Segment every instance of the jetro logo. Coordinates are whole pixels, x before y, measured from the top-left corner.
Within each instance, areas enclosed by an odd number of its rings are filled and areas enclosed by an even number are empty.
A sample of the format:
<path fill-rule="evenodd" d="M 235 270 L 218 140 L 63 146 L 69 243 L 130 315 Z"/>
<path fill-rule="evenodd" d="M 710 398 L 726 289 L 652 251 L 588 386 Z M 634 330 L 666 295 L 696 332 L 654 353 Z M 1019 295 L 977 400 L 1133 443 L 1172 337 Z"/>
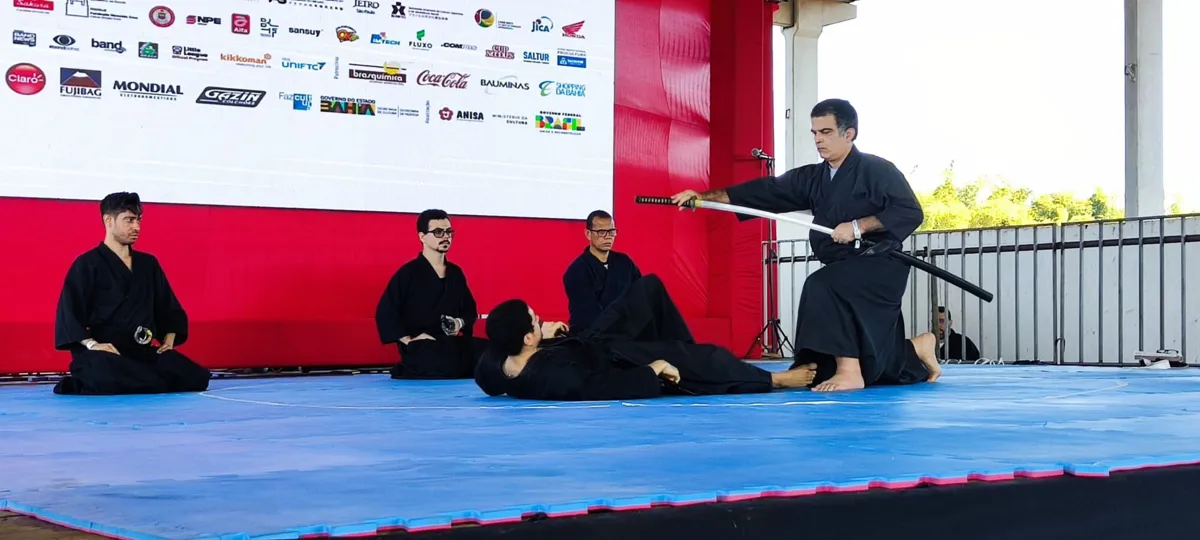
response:
<path fill-rule="evenodd" d="M 7 70 L 5 78 L 8 87 L 15 92 L 22 95 L 32 95 L 37 94 L 45 88 L 46 84 L 46 75 L 38 66 L 27 63 L 20 63 L 12 66 Z"/>

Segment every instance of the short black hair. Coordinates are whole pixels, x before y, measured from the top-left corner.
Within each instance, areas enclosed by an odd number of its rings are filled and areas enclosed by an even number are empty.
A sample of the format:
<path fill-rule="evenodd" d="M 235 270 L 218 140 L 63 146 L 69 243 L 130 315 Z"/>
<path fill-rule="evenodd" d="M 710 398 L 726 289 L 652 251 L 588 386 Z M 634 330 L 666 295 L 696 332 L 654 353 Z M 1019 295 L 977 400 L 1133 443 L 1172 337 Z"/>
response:
<path fill-rule="evenodd" d="M 417 232 L 421 233 L 425 233 L 429 232 L 428 228 L 431 221 L 438 220 L 448 220 L 449 218 L 448 214 L 443 210 L 437 209 L 427 209 L 419 214 L 417 221 Z"/>
<path fill-rule="evenodd" d="M 524 337 L 533 330 L 533 319 L 529 312 L 529 306 L 525 301 L 518 299 L 511 299 L 497 305 L 489 314 L 486 320 L 486 332 L 489 345 L 496 353 L 505 357 L 512 356 L 520 353 L 524 346 Z"/>
<path fill-rule="evenodd" d="M 948 321 L 952 320 L 951 312 L 944 306 L 938 306 L 938 311 L 939 313 L 943 313 L 945 314 Z"/>
<path fill-rule="evenodd" d="M 857 111 L 847 100 L 841 99 L 827 99 L 816 104 L 813 108 L 810 115 L 811 118 L 817 118 L 832 115 L 835 119 L 840 133 L 844 134 L 848 129 L 852 128 L 856 131 L 852 140 L 856 140 L 859 133 L 859 124 Z"/>
<path fill-rule="evenodd" d="M 109 194 L 103 198 L 100 204 L 101 215 L 106 216 L 110 215 L 115 217 L 127 211 L 139 216 L 143 213 L 142 207 L 139 195 L 134 192 L 118 192 Z"/>
<path fill-rule="evenodd" d="M 587 230 L 593 230 L 594 224 L 594 219 L 612 219 L 612 215 L 603 210 L 595 210 L 588 215 L 587 220 Z"/>

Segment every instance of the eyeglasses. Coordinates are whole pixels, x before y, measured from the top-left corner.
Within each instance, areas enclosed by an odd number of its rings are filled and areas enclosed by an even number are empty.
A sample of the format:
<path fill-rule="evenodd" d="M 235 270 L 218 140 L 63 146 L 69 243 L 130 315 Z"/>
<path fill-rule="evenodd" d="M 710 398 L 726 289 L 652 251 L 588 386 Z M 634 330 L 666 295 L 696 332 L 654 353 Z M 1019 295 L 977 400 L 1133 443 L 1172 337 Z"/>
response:
<path fill-rule="evenodd" d="M 617 229 L 588 229 L 593 233 L 601 237 L 615 237 L 617 234 Z"/>
<path fill-rule="evenodd" d="M 440 228 L 427 231 L 427 234 L 431 234 L 438 238 L 442 238 L 448 236 L 452 237 L 455 233 L 454 229 L 451 228 L 447 229 L 443 229 Z"/>

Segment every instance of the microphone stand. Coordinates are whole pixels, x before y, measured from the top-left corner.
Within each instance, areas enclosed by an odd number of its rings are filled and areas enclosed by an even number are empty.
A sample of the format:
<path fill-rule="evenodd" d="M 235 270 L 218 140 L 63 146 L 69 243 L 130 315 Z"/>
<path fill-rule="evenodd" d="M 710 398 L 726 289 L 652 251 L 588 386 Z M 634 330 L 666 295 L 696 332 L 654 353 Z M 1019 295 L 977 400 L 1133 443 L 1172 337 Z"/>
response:
<path fill-rule="evenodd" d="M 766 255 L 766 303 L 764 307 L 767 315 L 767 321 L 752 343 L 744 356 L 748 358 L 756 346 L 763 344 L 763 358 L 769 358 L 782 359 L 784 343 L 791 350 L 794 357 L 794 347 L 782 329 L 779 314 L 778 299 L 775 292 L 776 265 L 778 261 L 778 254 L 776 250 L 776 224 L 772 221 L 768 226 L 768 247 Z M 767 176 L 775 177 L 774 168 L 774 158 L 758 149 L 753 149 L 750 154 L 754 157 L 765 162 Z"/>

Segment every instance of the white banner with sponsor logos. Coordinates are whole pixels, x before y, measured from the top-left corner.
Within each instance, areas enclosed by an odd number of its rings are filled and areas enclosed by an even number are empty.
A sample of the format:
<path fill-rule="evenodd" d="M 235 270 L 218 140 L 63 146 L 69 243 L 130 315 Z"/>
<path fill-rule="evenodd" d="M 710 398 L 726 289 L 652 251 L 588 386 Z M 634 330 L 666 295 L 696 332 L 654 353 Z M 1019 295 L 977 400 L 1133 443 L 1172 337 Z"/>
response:
<path fill-rule="evenodd" d="M 0 94 L 7 134 L 0 148 L 0 196 L 97 200 L 113 191 L 136 191 L 151 202 L 415 213 L 434 206 L 456 214 L 579 219 L 612 205 L 615 0 L 505 0 L 491 5 L 455 0 L 391 1 L 339 0 L 1 0 L 0 28 L 13 37 L 0 51 L 6 84 Z"/>

